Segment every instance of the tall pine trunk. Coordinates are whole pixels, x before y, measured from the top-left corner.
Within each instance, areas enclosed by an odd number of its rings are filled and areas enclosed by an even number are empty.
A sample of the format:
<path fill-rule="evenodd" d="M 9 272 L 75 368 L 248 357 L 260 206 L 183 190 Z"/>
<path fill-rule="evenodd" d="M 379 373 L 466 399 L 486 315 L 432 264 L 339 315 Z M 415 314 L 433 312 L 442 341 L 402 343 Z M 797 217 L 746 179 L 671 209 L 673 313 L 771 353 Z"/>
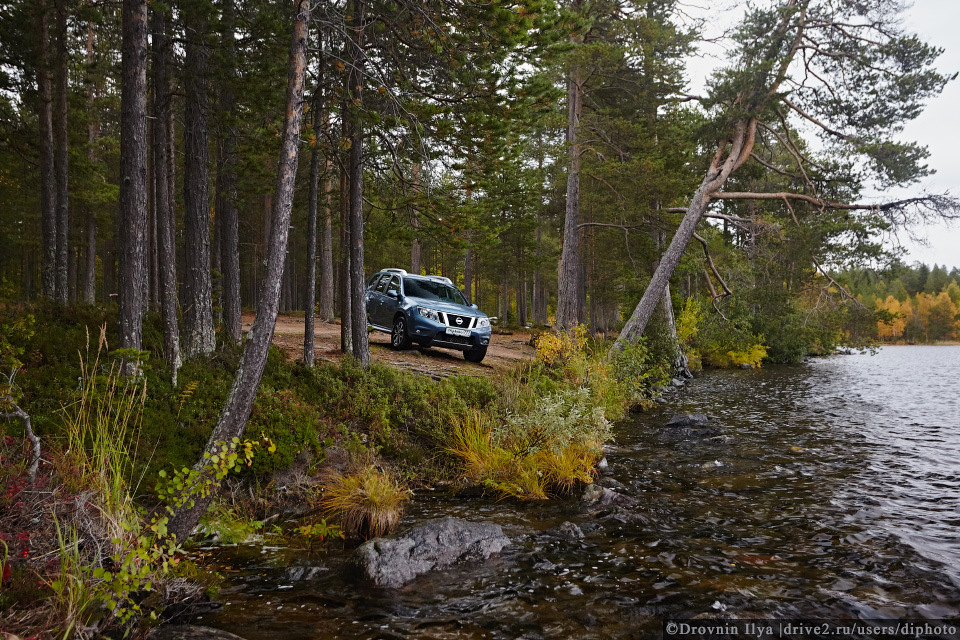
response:
<path fill-rule="evenodd" d="M 225 128 L 220 147 L 218 174 L 218 202 L 216 223 L 219 229 L 222 281 L 222 293 L 221 302 L 224 328 L 228 339 L 237 345 L 241 339 L 241 295 L 239 250 L 239 217 L 236 205 L 237 190 L 236 185 L 236 160 L 237 128 L 234 120 L 235 100 L 233 84 L 236 66 L 235 19 L 235 0 L 224 0 L 221 24 L 221 47 L 223 62 L 219 104 Z"/>
<path fill-rule="evenodd" d="M 419 233 L 421 226 L 418 212 L 415 205 L 410 207 L 411 224 L 414 230 L 414 237 L 411 246 L 411 265 L 410 272 L 416 274 L 420 274 L 421 270 L 421 246 Z M 421 166 L 418 161 L 414 161 L 412 169 L 412 176 L 414 184 L 414 190 L 419 191 L 420 182 Z"/>
<path fill-rule="evenodd" d="M 277 171 L 276 195 L 274 199 L 273 218 L 266 267 L 266 274 L 260 296 L 256 317 L 243 353 L 231 390 L 217 424 L 210 437 L 205 451 L 212 454 L 218 451 L 220 444 L 242 436 L 251 412 L 272 341 L 278 312 L 279 295 L 287 247 L 297 168 L 303 109 L 303 101 L 309 10 L 309 0 L 297 0 L 296 11 L 291 47 L 285 118 L 280 159 Z M 196 498 L 191 505 L 176 512 L 168 527 L 168 533 L 181 540 L 188 537 L 213 499 L 213 491 Z M 197 464 L 201 468 L 209 463 L 203 459 Z"/>
<path fill-rule="evenodd" d="M 54 161 L 56 185 L 56 262 L 55 299 L 61 304 L 67 304 L 69 299 L 68 266 L 70 246 L 69 235 L 69 161 L 68 136 L 68 45 L 67 8 L 63 0 L 55 0 L 55 10 L 57 26 L 56 51 L 56 77 L 54 97 L 54 140 L 55 144 Z"/>
<path fill-rule="evenodd" d="M 340 291 L 341 313 L 341 354 L 352 353 L 352 312 L 350 279 L 350 240 L 349 217 L 349 177 L 345 167 L 345 163 L 340 163 L 343 168 L 341 172 L 340 204 L 341 212 L 340 252 Z M 346 118 L 343 118 L 343 132 L 345 138 L 347 130 Z"/>
<path fill-rule="evenodd" d="M 39 7 L 37 28 L 39 45 L 37 70 L 38 96 L 38 120 L 40 136 L 41 226 L 43 250 L 41 268 L 41 278 L 42 296 L 54 301 L 57 297 L 57 187 L 54 155 L 52 87 L 50 75 L 50 11 L 45 1 L 41 0 Z"/>
<path fill-rule="evenodd" d="M 155 120 L 153 131 L 153 145 L 157 227 L 158 235 L 160 306 L 165 357 L 172 371 L 173 387 L 177 386 L 178 372 L 181 365 L 180 336 L 178 321 L 178 305 L 174 209 L 174 160 L 171 153 L 173 114 L 171 78 L 173 58 L 173 45 L 168 35 L 169 17 L 163 8 L 154 8 L 153 19 L 153 92 Z"/>
<path fill-rule="evenodd" d="M 321 236 L 320 271 L 319 316 L 322 322 L 331 323 L 334 319 L 334 272 L 333 249 L 333 233 L 331 199 L 332 184 L 330 175 L 331 169 L 330 158 L 325 158 L 325 172 L 323 195 L 324 200 L 323 209 L 323 223 Z"/>
<path fill-rule="evenodd" d="M 350 271 L 352 350 L 355 359 L 363 366 L 369 365 L 370 358 L 365 303 L 364 249 L 363 188 L 363 135 L 361 117 L 363 81 L 363 26 L 366 0 L 353 0 L 353 17 L 350 30 L 352 58 L 348 80 L 347 95 L 352 97 L 351 103 L 346 115 L 349 123 L 349 139 L 351 143 L 349 157 L 350 189 Z"/>
<path fill-rule="evenodd" d="M 563 330 L 570 329 L 573 325 L 584 322 L 585 304 L 580 254 L 580 240 L 579 215 L 581 147 L 578 137 L 578 129 L 582 111 L 583 95 L 583 81 L 577 68 L 569 72 L 568 83 L 568 117 L 566 139 L 568 150 L 568 168 L 562 251 L 558 272 L 557 328 Z"/>
<path fill-rule="evenodd" d="M 147 99 L 147 0 L 124 0 L 122 7 L 121 101 L 120 224 L 121 251 L 119 277 L 119 306 L 120 348 L 142 349 L 142 325 L 147 284 L 147 201 L 147 130 L 146 125 Z"/>
<path fill-rule="evenodd" d="M 88 72 L 86 79 L 87 90 L 86 105 L 88 117 L 87 134 L 87 158 L 92 167 L 96 162 L 96 147 L 99 137 L 99 128 L 98 119 L 95 115 L 96 97 L 96 84 L 90 72 L 95 62 L 94 51 L 95 39 L 93 22 L 88 20 L 87 27 L 86 54 L 86 61 Z M 94 305 L 96 301 L 96 237 L 97 227 L 95 210 L 92 206 L 88 206 L 86 222 L 86 245 L 81 297 L 85 304 Z"/>
<path fill-rule="evenodd" d="M 318 79 L 312 106 L 313 124 L 315 142 L 311 154 L 309 181 L 307 228 L 307 267 L 304 303 L 304 340 L 303 359 L 306 366 L 313 366 L 315 359 L 315 316 L 317 273 L 317 227 L 321 156 L 320 147 L 320 130 L 323 123 L 321 89 L 322 74 Z"/>
<path fill-rule="evenodd" d="M 185 0 L 183 14 L 186 33 L 185 56 L 186 80 L 186 102 L 184 120 L 184 187 L 185 219 L 184 232 L 186 257 L 184 327 L 184 353 L 187 358 L 210 354 L 215 349 L 210 250 L 209 206 L 208 125 L 209 112 L 208 79 L 210 50 L 207 45 L 208 17 L 204 0 Z"/>

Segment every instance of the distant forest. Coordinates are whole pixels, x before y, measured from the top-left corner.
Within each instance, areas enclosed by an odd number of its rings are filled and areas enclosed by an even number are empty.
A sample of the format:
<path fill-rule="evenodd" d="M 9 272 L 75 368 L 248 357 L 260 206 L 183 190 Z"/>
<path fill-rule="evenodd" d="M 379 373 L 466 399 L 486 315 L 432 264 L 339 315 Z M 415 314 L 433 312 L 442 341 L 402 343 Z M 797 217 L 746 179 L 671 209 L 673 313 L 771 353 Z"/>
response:
<path fill-rule="evenodd" d="M 882 312 L 878 321 L 876 338 L 883 342 L 927 343 L 951 340 L 960 340 L 960 269 L 955 267 L 948 271 L 946 267 L 934 264 L 932 268 L 924 264 L 917 263 L 911 266 L 896 262 L 892 267 L 881 272 L 865 270 L 851 270 L 845 275 L 851 284 L 852 290 L 865 307 Z"/>

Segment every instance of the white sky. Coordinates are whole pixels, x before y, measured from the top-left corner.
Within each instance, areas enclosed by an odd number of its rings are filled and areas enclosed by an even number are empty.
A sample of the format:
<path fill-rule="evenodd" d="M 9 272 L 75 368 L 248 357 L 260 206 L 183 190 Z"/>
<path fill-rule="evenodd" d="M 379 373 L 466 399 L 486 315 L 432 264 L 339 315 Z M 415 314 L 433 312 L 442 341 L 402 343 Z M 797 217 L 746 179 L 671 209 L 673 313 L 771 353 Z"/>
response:
<path fill-rule="evenodd" d="M 949 192 L 960 197 L 960 156 L 955 152 L 960 146 L 960 79 L 950 82 L 940 95 L 929 103 L 923 113 L 915 120 L 907 124 L 902 135 L 903 140 L 916 142 L 928 147 L 931 154 L 927 162 L 937 173 L 894 197 L 916 195 L 924 190 L 933 193 Z M 956 0 L 916 0 L 905 14 L 905 27 L 928 43 L 945 49 L 936 66 L 944 73 L 960 72 L 960 42 L 955 35 L 960 20 L 960 3 Z M 707 0 L 691 0 L 682 6 L 690 16 L 707 19 L 705 37 L 719 39 L 716 44 L 707 43 L 700 47 L 700 56 L 687 64 L 692 93 L 702 93 L 705 79 L 712 71 L 725 62 L 725 50 L 729 43 L 723 41 L 724 31 L 734 25 L 742 14 L 745 3 L 728 0 L 711 3 Z M 960 222 L 952 225 L 940 224 L 914 230 L 914 234 L 926 242 L 927 246 L 905 237 L 899 239 L 908 252 L 904 259 L 908 262 L 918 261 L 960 268 Z M 889 199 L 892 194 L 882 194 L 876 201 Z"/>

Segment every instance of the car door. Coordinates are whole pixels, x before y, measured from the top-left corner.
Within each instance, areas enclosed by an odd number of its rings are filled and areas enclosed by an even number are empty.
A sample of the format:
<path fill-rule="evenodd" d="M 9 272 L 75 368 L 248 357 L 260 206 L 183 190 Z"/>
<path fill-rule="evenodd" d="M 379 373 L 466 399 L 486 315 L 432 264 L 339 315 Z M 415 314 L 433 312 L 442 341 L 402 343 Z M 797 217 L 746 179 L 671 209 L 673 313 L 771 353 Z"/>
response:
<path fill-rule="evenodd" d="M 400 281 L 398 276 L 393 276 L 388 280 L 383 296 L 379 312 L 379 319 L 378 324 L 385 327 L 392 327 L 393 322 L 393 318 L 400 306 L 399 302 L 400 292 Z"/>
<path fill-rule="evenodd" d="M 377 279 L 373 283 L 367 290 L 366 295 L 366 311 L 368 323 L 376 325 L 380 324 L 377 319 L 379 314 L 379 310 L 382 304 L 383 296 L 381 288 L 388 276 L 382 275 Z"/>

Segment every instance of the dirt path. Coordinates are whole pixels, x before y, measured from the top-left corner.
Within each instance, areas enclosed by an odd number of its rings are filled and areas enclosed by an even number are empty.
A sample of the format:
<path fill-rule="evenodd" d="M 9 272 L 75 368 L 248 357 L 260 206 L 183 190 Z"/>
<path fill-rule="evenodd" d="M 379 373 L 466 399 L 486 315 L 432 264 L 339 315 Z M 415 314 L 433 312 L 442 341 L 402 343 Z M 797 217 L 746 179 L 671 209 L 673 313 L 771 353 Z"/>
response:
<path fill-rule="evenodd" d="M 399 352 L 390 348 L 390 335 L 376 331 L 369 334 L 371 360 L 436 378 L 454 375 L 488 375 L 498 371 L 512 368 L 519 362 L 533 359 L 535 354 L 530 344 L 531 334 L 518 331 L 509 334 L 494 334 L 484 362 L 478 364 L 467 362 L 460 352 L 446 349 L 411 350 Z M 304 319 L 282 315 L 277 318 L 274 341 L 291 359 L 302 359 Z M 318 360 L 337 361 L 341 358 L 339 324 L 317 323 L 315 327 L 315 352 Z M 253 314 L 243 314 L 243 330 L 248 331 L 254 318 Z"/>

